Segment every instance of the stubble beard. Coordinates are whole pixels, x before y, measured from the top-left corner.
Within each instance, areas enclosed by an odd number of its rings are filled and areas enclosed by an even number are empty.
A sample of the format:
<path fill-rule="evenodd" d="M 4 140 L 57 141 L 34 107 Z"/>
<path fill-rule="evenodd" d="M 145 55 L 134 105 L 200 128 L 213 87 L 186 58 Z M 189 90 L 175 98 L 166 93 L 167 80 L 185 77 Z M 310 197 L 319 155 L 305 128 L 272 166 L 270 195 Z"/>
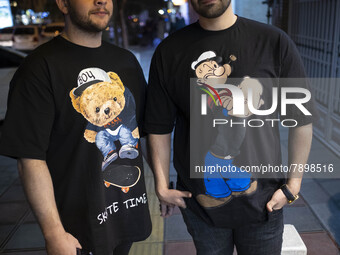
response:
<path fill-rule="evenodd" d="M 109 18 L 107 22 L 103 25 L 103 24 L 93 22 L 90 17 L 91 14 L 89 13 L 86 15 L 79 14 L 76 10 L 77 9 L 71 5 L 73 4 L 69 1 L 67 1 L 68 3 L 68 11 L 71 22 L 78 28 L 83 31 L 89 33 L 97 33 L 101 32 L 106 29 L 110 20 L 112 16 L 113 15 L 111 13 Z"/>
<path fill-rule="evenodd" d="M 218 0 L 218 2 L 214 4 L 209 5 L 205 5 L 201 4 L 202 0 L 199 0 L 195 1 L 191 0 L 191 3 L 194 10 L 201 16 L 205 18 L 216 18 L 222 15 L 228 8 L 230 6 L 231 0 Z"/>

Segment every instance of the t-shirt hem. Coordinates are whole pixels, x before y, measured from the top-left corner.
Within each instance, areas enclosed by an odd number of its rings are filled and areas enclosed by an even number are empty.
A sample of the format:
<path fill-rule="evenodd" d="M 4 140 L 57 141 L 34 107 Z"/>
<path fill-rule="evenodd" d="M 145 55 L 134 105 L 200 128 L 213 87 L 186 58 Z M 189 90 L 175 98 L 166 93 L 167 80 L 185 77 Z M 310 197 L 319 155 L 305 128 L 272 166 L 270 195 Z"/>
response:
<path fill-rule="evenodd" d="M 169 126 L 165 127 L 167 126 L 152 125 L 148 125 L 150 126 L 144 127 L 143 131 L 148 134 L 167 134 L 172 132 L 174 127 L 172 125 L 171 127 Z"/>
<path fill-rule="evenodd" d="M 9 149 L 4 150 L 0 149 L 0 155 L 1 155 L 12 158 L 16 159 L 23 158 L 33 159 L 42 160 L 46 160 L 46 156 L 44 155 L 31 153 L 26 153 L 20 152 L 13 150 L 7 150 Z"/>
<path fill-rule="evenodd" d="M 122 242 L 137 242 L 146 240 L 151 234 L 151 230 L 152 229 L 148 230 L 148 232 L 142 235 L 137 235 L 132 237 L 116 239 L 115 242 L 117 244 L 121 243 Z"/>

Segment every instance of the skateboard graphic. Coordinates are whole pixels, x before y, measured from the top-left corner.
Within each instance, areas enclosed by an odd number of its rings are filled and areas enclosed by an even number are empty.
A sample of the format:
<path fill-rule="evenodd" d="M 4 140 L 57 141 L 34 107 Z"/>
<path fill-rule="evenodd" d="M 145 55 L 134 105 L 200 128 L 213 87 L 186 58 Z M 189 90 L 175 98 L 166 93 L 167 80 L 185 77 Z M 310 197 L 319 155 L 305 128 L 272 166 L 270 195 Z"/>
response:
<path fill-rule="evenodd" d="M 133 187 L 139 180 L 141 175 L 141 171 L 139 167 L 135 166 L 127 165 L 122 165 L 110 164 L 103 172 L 104 185 L 108 188 L 112 185 L 122 189 L 121 190 L 125 193 L 129 192 L 130 187 Z"/>

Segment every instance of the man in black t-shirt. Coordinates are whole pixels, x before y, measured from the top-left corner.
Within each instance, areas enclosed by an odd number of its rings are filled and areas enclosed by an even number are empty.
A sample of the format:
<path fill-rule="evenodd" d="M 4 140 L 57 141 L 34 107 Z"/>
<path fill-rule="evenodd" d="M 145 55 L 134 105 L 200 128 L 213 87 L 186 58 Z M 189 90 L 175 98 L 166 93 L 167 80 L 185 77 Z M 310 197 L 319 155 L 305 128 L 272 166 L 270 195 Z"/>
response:
<path fill-rule="evenodd" d="M 42 45 L 26 58 L 15 74 L 11 82 L 7 111 L 0 143 L 0 154 L 17 158 L 19 172 L 27 197 L 44 235 L 48 254 L 59 255 L 92 254 L 99 255 L 114 254 L 121 255 L 128 254 L 133 242 L 146 239 L 152 230 L 145 185 L 141 146 L 142 125 L 146 88 L 146 83 L 140 66 L 133 53 L 102 41 L 102 32 L 107 26 L 113 11 L 113 0 L 57 0 L 56 2 L 65 17 L 65 29 L 63 34 Z"/>
<path fill-rule="evenodd" d="M 264 166 L 278 167 L 282 166 L 280 144 L 279 123 L 287 124 L 289 120 L 295 122 L 289 129 L 289 166 L 306 164 L 312 140 L 312 123 L 316 113 L 312 99 L 303 103 L 302 107 L 287 105 L 287 112 L 281 111 L 280 93 L 283 86 L 293 90 L 297 87 L 305 92 L 309 89 L 301 59 L 294 44 L 286 34 L 277 28 L 236 16 L 233 12 L 230 0 L 213 0 L 209 1 L 191 0 L 191 4 L 199 16 L 199 21 L 184 28 L 165 39 L 156 50 L 151 63 L 144 125 L 144 130 L 149 134 L 150 148 L 156 182 L 156 192 L 160 201 L 163 217 L 170 216 L 174 206 L 179 206 L 190 234 L 193 238 L 198 254 L 208 255 L 223 254 L 232 254 L 235 244 L 239 255 L 266 255 L 281 254 L 283 226 L 282 207 L 298 198 L 302 175 L 298 173 L 290 172 L 286 180 L 282 173 L 262 176 L 255 172 L 243 171 Z M 169 189 L 169 174 L 171 133 L 174 127 L 174 165 L 178 175 L 176 190 Z M 289 93 L 294 99 L 299 100 L 301 95 Z M 290 82 L 285 78 L 300 78 Z"/>

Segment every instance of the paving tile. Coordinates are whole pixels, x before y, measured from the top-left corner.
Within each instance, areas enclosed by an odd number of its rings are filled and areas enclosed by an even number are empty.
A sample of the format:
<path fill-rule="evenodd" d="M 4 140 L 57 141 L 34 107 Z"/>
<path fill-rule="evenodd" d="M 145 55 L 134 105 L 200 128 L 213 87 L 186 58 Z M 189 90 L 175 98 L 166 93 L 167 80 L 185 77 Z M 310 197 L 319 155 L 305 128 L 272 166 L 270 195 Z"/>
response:
<path fill-rule="evenodd" d="M 138 243 L 134 243 L 129 253 L 129 255 L 162 255 L 163 253 L 163 244 L 162 242 L 154 243 L 136 242 Z"/>
<path fill-rule="evenodd" d="M 154 178 L 150 176 L 149 177 L 145 177 L 145 183 L 148 196 L 150 194 L 155 194 Z"/>
<path fill-rule="evenodd" d="M 22 182 L 20 178 L 18 177 L 14 182 L 13 184 L 16 185 L 21 186 L 22 184 Z"/>
<path fill-rule="evenodd" d="M 308 255 L 339 255 L 339 251 L 338 249 L 326 232 L 321 232 L 323 233 L 301 233 L 300 235 L 306 246 Z"/>
<path fill-rule="evenodd" d="M 18 162 L 14 159 L 9 157 L 6 157 L 2 155 L 0 155 L 0 167 L 6 166 L 10 166 L 18 164 L 16 163 Z"/>
<path fill-rule="evenodd" d="M 316 217 L 315 217 L 311 211 L 308 207 L 285 207 L 284 210 L 284 223 L 286 224 L 290 224 L 294 225 L 298 232 L 304 232 L 321 231 L 324 229 L 323 228 Z"/>
<path fill-rule="evenodd" d="M 319 182 L 317 181 L 329 195 L 336 203 L 340 203 L 340 180 L 338 179 L 330 179 L 332 180 L 327 179 L 329 180 L 324 180 L 321 182 Z"/>
<path fill-rule="evenodd" d="M 17 231 L 6 245 L 5 250 L 15 249 L 34 248 L 44 248 L 45 244 L 44 239 L 39 226 L 37 225 L 39 224 L 23 224 L 25 225 L 21 225 Z"/>
<path fill-rule="evenodd" d="M 14 185 L 12 185 L 0 198 L 0 203 L 7 202 L 15 202 L 26 201 L 26 199 L 24 191 L 22 186 Z"/>
<path fill-rule="evenodd" d="M 321 222 L 337 243 L 340 244 L 340 210 L 335 203 L 332 200 L 327 202 L 329 203 L 312 204 L 311 207 L 313 211 L 318 217 Z"/>
<path fill-rule="evenodd" d="M 14 175 L 19 177 L 18 171 L 17 164 L 15 161 L 14 163 L 9 165 L 5 166 L 6 171 L 13 173 Z"/>
<path fill-rule="evenodd" d="M 303 184 L 306 183 L 315 182 L 315 178 L 314 180 L 313 177 L 310 173 L 306 172 L 305 172 L 303 176 L 302 184 L 303 182 Z"/>
<path fill-rule="evenodd" d="M 313 136 L 311 151 L 313 151 L 326 150 L 324 149 L 328 150 L 328 148 L 321 142 L 316 138 L 314 137 Z"/>
<path fill-rule="evenodd" d="M 29 214 L 26 216 L 24 224 L 25 222 L 25 224 L 30 223 L 36 223 L 37 221 L 32 211 L 30 210 Z"/>
<path fill-rule="evenodd" d="M 0 179 L 0 195 L 4 193 L 13 183 L 18 177 L 18 172 L 16 168 L 16 166 L 1 166 L 0 164 L 0 174 L 1 172 Z M 1 164 L 1 160 L 0 162 Z"/>
<path fill-rule="evenodd" d="M 0 246 L 8 236 L 11 232 L 12 232 L 15 227 L 15 225 L 0 225 Z"/>
<path fill-rule="evenodd" d="M 196 249 L 193 242 L 191 241 L 189 242 L 168 242 L 164 244 L 164 255 L 176 255 L 180 254 L 191 255 L 196 255 Z"/>
<path fill-rule="evenodd" d="M 305 201 L 302 196 L 301 194 L 299 198 L 299 199 L 294 202 L 293 204 L 289 205 L 289 207 L 298 207 L 305 206 L 307 205 Z"/>
<path fill-rule="evenodd" d="M 159 205 L 160 205 L 158 197 L 154 194 L 150 193 L 148 193 L 148 200 L 150 213 L 151 215 L 156 217 L 160 217 L 160 209 Z"/>
<path fill-rule="evenodd" d="M 330 151 L 326 145 L 325 145 L 314 136 L 312 141 L 311 152 L 312 153 L 316 153 L 316 155 L 321 155 L 317 153 L 320 153 L 321 151 L 325 151 L 330 155 L 332 155 L 336 157 L 336 156 L 331 150 Z"/>
<path fill-rule="evenodd" d="M 300 191 L 303 196 L 305 200 L 309 205 L 323 203 L 327 203 L 330 199 L 329 195 L 328 195 L 320 185 L 312 179 L 303 179 L 303 183 L 301 187 L 301 191 Z"/>
<path fill-rule="evenodd" d="M 316 178 L 318 179 L 314 179 L 314 181 L 320 184 L 323 182 L 327 182 L 331 180 L 340 180 L 339 178 L 332 179 L 326 178 Z"/>
<path fill-rule="evenodd" d="M 187 231 L 187 229 L 185 223 L 184 223 L 182 215 L 178 215 L 174 215 L 170 217 L 165 220 L 165 232 L 164 237 L 165 241 L 177 241 L 192 240 L 191 236 L 190 235 Z"/>
<path fill-rule="evenodd" d="M 164 238 L 164 220 L 162 217 L 153 215 L 151 218 L 152 224 L 152 231 L 151 235 L 144 241 L 140 243 L 156 243 L 163 242 Z"/>
<path fill-rule="evenodd" d="M 28 209 L 29 207 L 27 203 L 25 202 L 17 202 L 13 203 L 0 203 L 0 213 L 1 211 L 0 218 L 0 224 L 10 224 L 17 223 L 17 222 L 24 214 Z"/>
<path fill-rule="evenodd" d="M 153 174 L 151 169 L 147 163 L 146 162 L 144 158 L 143 158 L 144 174 L 145 177 L 153 177 Z"/>
<path fill-rule="evenodd" d="M 312 147 L 310 152 L 309 154 L 309 158 L 308 162 L 312 163 L 332 163 L 333 160 L 337 158 L 335 154 L 334 154 L 329 150 L 325 148 L 324 149 L 320 149 L 314 148 Z"/>

